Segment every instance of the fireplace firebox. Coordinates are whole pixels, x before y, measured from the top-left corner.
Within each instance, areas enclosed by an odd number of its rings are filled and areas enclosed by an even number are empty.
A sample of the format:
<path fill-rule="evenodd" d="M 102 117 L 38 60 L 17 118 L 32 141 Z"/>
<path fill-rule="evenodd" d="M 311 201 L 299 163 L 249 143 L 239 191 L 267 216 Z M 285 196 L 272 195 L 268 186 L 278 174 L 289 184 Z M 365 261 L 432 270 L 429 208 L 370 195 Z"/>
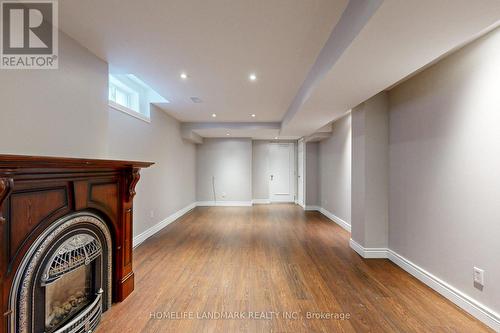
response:
<path fill-rule="evenodd" d="M 98 324 L 102 313 L 109 309 L 112 303 L 125 299 L 133 290 L 132 251 L 132 201 L 139 178 L 139 169 L 153 164 L 144 162 L 71 159 L 0 155 L 0 289 L 1 318 L 0 333 L 69 333 L 92 332 Z"/>

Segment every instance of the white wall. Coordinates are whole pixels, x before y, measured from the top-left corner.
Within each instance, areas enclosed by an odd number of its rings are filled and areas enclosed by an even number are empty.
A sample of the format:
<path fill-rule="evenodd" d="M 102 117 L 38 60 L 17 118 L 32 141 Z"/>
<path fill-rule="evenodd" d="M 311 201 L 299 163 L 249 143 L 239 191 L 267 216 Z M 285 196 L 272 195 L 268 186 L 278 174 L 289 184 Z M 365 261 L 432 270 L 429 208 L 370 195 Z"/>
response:
<path fill-rule="evenodd" d="M 181 138 L 179 122 L 154 106 L 150 109 L 151 123 L 147 123 L 122 112 L 109 108 L 108 154 L 111 158 L 154 161 L 155 165 L 141 171 L 141 178 L 136 189 L 137 194 L 134 200 L 134 235 L 138 235 L 169 216 L 196 201 L 195 189 L 196 173 L 196 152 L 195 145 L 184 141 Z"/>
<path fill-rule="evenodd" d="M 195 145 L 184 143 L 180 138 L 179 123 L 154 107 L 151 111 L 152 120 L 150 124 L 114 110 L 108 109 L 108 67 L 106 63 L 95 56 L 64 34 L 60 32 L 59 45 L 59 70 L 2 70 L 0 74 L 0 153 L 124 159 L 152 161 L 158 163 L 150 169 L 143 170 L 134 201 L 134 237 L 151 226 L 163 220 L 181 208 L 195 201 Z M 149 216 L 152 209 L 155 216 Z"/>
<path fill-rule="evenodd" d="M 107 97 L 107 64 L 95 56 L 61 32 L 59 39 L 59 70 L 0 70 L 0 99 L 1 103 L 0 120 L 0 152 L 8 154 L 25 154 L 101 158 L 107 156 L 106 135 L 108 126 Z"/>
<path fill-rule="evenodd" d="M 250 203 L 252 199 L 252 143 L 251 139 L 205 139 L 203 144 L 197 145 L 196 154 L 196 165 L 197 175 L 196 180 L 197 188 L 196 193 L 197 201 L 202 202 L 214 202 L 214 192 L 212 180 L 215 176 L 215 200 L 218 202 L 228 201 L 237 202 L 245 202 Z"/>
<path fill-rule="evenodd" d="M 259 140 L 254 140 L 252 143 L 252 185 L 253 199 L 262 200 L 269 200 L 269 141 Z"/>
<path fill-rule="evenodd" d="M 496 312 L 500 312 L 500 209 L 500 31 L 498 29 L 460 50 L 390 91 L 390 203 L 389 242 L 390 248 L 451 285 L 477 300 Z M 474 265 L 485 270 L 485 288 L 481 291 L 473 286 L 472 271 Z"/>
<path fill-rule="evenodd" d="M 320 142 L 319 147 L 319 168 L 320 178 L 319 183 L 321 206 L 328 211 L 349 224 L 351 223 L 351 116 L 347 115 L 334 123 L 331 137 Z"/>
<path fill-rule="evenodd" d="M 386 92 L 381 92 L 353 109 L 352 113 L 352 190 L 351 205 L 352 209 L 351 223 L 352 239 L 363 247 L 376 248 L 388 248 L 388 213 L 389 141 L 389 125 L 388 96 Z"/>
<path fill-rule="evenodd" d="M 310 142 L 305 144 L 306 174 L 306 187 L 305 191 L 306 195 L 306 206 L 320 206 L 320 184 L 319 151 L 319 142 Z"/>

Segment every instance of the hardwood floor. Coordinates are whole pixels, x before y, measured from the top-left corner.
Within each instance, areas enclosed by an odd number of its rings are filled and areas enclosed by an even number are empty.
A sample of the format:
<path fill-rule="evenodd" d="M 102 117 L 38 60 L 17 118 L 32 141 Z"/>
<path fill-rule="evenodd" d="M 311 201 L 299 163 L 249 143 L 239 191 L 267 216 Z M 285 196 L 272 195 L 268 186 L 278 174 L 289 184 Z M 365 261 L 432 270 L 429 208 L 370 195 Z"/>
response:
<path fill-rule="evenodd" d="M 377 259 L 364 260 L 349 248 L 349 233 L 317 212 L 304 212 L 295 205 L 260 205 L 252 207 L 223 207 L 197 208 L 136 248 L 134 265 L 136 289 L 124 302 L 116 304 L 105 315 L 97 332 L 296 332 L 491 332 L 488 328 L 387 260 Z M 349 318 L 306 318 L 308 312 L 317 315 L 349 315 Z M 212 320 L 198 317 L 226 314 L 226 319 Z M 240 319 L 228 318 L 232 312 L 239 312 Z"/>

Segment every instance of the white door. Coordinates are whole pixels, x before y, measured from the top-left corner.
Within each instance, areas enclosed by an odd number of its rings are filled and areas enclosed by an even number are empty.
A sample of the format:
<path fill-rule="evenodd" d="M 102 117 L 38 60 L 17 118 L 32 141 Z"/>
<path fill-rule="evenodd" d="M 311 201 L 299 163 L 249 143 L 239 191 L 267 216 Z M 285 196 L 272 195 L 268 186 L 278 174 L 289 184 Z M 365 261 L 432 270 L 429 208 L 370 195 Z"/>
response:
<path fill-rule="evenodd" d="M 294 143 L 278 143 L 276 144 L 271 144 L 270 147 L 269 161 L 270 183 L 269 187 L 270 191 L 270 198 L 271 202 L 294 202 L 295 198 L 294 163 L 295 163 L 294 156 Z"/>
<path fill-rule="evenodd" d="M 298 183 L 297 190 L 297 200 L 299 205 L 303 207 L 305 207 L 305 202 L 304 187 L 305 180 L 304 176 L 305 162 L 304 156 L 305 152 L 305 144 L 302 138 L 298 143 L 298 147 L 297 170 L 297 179 Z"/>

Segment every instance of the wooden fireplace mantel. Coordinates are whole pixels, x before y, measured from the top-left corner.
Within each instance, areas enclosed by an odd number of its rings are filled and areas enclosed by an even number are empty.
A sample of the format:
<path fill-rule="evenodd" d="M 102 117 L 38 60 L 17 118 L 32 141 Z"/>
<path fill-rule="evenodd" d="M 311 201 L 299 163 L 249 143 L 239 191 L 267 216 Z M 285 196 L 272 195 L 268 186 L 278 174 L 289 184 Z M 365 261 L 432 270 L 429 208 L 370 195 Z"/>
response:
<path fill-rule="evenodd" d="M 8 308 L 10 290 L 16 270 L 24 255 L 40 233 L 52 223 L 62 217 L 75 212 L 88 211 L 99 215 L 107 223 L 113 238 L 113 301 L 123 301 L 134 290 L 134 274 L 132 268 L 132 211 L 136 185 L 140 178 L 139 170 L 150 166 L 154 163 L 146 162 L 67 158 L 6 155 L 0 155 L 0 317 L 1 321 L 0 333 L 7 332 L 7 318 L 12 310 Z"/>

